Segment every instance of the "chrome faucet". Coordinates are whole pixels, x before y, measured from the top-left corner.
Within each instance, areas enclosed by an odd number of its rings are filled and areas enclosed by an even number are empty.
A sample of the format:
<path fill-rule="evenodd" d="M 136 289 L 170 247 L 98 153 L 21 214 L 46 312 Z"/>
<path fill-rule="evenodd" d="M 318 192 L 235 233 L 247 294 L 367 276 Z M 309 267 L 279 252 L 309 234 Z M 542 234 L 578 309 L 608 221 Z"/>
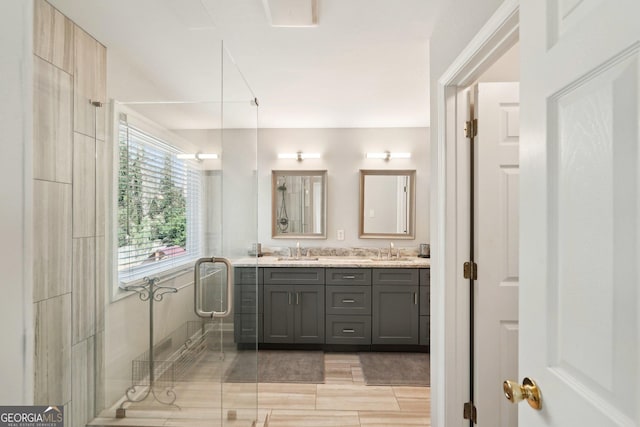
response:
<path fill-rule="evenodd" d="M 393 242 L 390 242 L 389 246 L 388 255 L 388 259 L 391 259 L 393 254 L 394 245 Z"/>
<path fill-rule="evenodd" d="M 301 256 L 301 252 L 300 245 L 299 241 L 297 241 L 296 246 L 296 259 L 299 259 Z"/>

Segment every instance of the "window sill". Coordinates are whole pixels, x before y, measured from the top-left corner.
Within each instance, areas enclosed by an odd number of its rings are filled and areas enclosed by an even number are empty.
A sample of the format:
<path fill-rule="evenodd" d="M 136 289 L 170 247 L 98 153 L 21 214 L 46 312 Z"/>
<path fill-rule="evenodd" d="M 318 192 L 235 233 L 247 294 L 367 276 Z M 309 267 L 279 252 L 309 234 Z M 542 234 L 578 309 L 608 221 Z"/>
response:
<path fill-rule="evenodd" d="M 160 279 L 157 284 L 166 286 L 168 282 L 188 274 L 191 274 L 191 279 L 176 286 L 174 286 L 178 291 L 193 284 L 193 263 L 188 263 L 177 267 L 163 271 L 163 272 L 152 274 L 153 277 Z M 135 286 L 144 284 L 144 279 L 137 279 L 123 284 L 121 283 L 112 290 L 111 303 L 114 303 L 134 295 L 138 295 L 138 292 L 124 289 L 125 286 Z"/>

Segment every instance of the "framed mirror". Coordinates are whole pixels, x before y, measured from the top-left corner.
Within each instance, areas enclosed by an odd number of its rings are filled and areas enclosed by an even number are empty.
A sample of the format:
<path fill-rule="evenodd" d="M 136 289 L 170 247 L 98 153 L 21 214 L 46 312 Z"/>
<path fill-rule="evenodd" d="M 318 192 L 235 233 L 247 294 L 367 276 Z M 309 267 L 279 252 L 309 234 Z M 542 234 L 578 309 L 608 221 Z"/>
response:
<path fill-rule="evenodd" d="M 304 171 L 278 170 L 272 170 L 272 237 L 283 239 L 326 239 L 327 182 L 327 170 Z"/>
<path fill-rule="evenodd" d="M 360 197 L 359 220 L 359 238 L 411 239 L 415 239 L 415 170 L 360 170 Z"/>

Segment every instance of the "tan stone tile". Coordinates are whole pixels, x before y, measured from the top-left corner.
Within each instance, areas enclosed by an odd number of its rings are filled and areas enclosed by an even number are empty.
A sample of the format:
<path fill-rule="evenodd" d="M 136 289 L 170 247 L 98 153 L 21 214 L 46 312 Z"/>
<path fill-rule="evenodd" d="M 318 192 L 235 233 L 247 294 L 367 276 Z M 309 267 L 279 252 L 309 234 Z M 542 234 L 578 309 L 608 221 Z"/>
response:
<path fill-rule="evenodd" d="M 361 426 L 386 426 L 390 427 L 407 426 L 419 426 L 428 427 L 431 425 L 430 418 L 423 413 L 401 412 L 369 411 L 360 411 L 359 415 Z"/>
<path fill-rule="evenodd" d="M 91 426 L 119 426 L 134 427 L 138 426 L 151 427 L 160 427 L 165 426 L 166 420 L 165 418 L 159 418 L 155 419 L 149 418 L 142 418 L 128 417 L 120 419 L 107 417 L 98 417 L 93 420 L 86 425 Z"/>
<path fill-rule="evenodd" d="M 352 370 L 352 377 L 354 384 L 365 384 L 364 376 L 361 367 L 357 366 L 359 367 L 353 367 Z"/>
<path fill-rule="evenodd" d="M 400 410 L 392 389 L 389 387 L 374 387 L 362 385 L 320 384 L 318 387 L 317 401 L 316 405 L 317 409 L 348 410 Z"/>
<path fill-rule="evenodd" d="M 69 73 L 73 73 L 73 22 L 70 20 L 44 0 L 37 0 L 34 5 L 34 30 L 33 37 L 34 53 L 58 67 Z"/>
<path fill-rule="evenodd" d="M 338 382 L 343 383 L 348 382 L 352 382 L 352 369 L 350 365 L 341 363 L 339 364 L 325 364 L 325 383 L 331 383 Z"/>
<path fill-rule="evenodd" d="M 72 183 L 72 155 L 73 145 L 72 124 L 73 102 L 72 77 L 49 63 L 36 57 L 34 61 L 34 105 L 33 166 L 34 178 L 67 183 Z"/>
<path fill-rule="evenodd" d="M 401 411 L 406 412 L 418 412 L 424 414 L 430 415 L 430 401 L 425 399 L 398 398 L 397 401 L 400 407 Z"/>
<path fill-rule="evenodd" d="M 259 408 L 286 409 L 315 409 L 316 397 L 316 384 L 286 384 L 260 383 L 258 389 L 258 402 Z"/>
<path fill-rule="evenodd" d="M 72 185 L 34 180 L 33 233 L 34 244 L 33 257 L 33 280 L 34 284 L 33 295 L 34 302 L 72 292 L 72 240 L 71 236 L 72 224 Z"/>
<path fill-rule="evenodd" d="M 357 411 L 328 411 L 300 410 L 296 411 L 290 410 L 274 410 L 271 414 L 269 422 L 269 427 L 298 427 L 302 426 L 307 427 L 360 427 L 359 417 Z"/>
<path fill-rule="evenodd" d="M 430 387 L 418 387 L 398 386 L 394 386 L 393 389 L 394 393 L 397 398 L 407 398 L 426 399 L 430 399 L 431 395 L 430 391 Z"/>
<path fill-rule="evenodd" d="M 349 353 L 325 353 L 325 363 L 342 363 L 355 364 L 359 365 L 359 358 L 357 354 Z"/>

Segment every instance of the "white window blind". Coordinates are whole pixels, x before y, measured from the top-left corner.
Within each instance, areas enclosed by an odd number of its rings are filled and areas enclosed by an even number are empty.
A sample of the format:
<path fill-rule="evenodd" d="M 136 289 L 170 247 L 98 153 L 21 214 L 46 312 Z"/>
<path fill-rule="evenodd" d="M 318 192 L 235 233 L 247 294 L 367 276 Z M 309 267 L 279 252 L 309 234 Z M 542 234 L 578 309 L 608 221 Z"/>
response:
<path fill-rule="evenodd" d="M 126 283 L 190 263 L 200 255 L 202 174 L 191 161 L 177 159 L 176 155 L 181 152 L 171 145 L 169 141 L 164 141 L 128 123 L 125 113 L 119 116 L 118 231 L 118 244 L 117 263 L 119 283 Z"/>

